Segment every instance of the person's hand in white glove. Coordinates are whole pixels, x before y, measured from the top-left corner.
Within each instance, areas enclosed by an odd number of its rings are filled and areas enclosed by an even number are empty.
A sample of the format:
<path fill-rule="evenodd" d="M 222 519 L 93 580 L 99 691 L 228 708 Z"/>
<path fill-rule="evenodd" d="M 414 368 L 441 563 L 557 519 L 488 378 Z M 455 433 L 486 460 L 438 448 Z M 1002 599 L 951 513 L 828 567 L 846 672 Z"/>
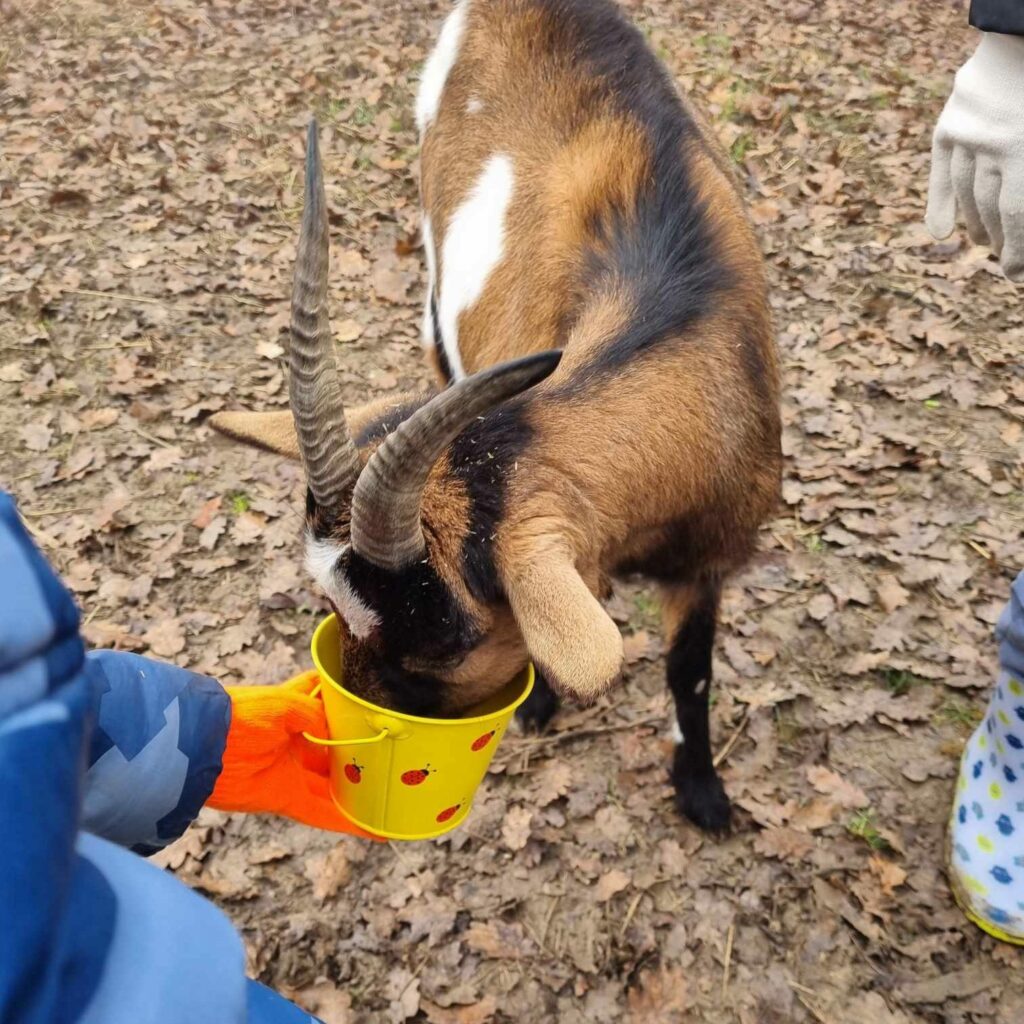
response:
<path fill-rule="evenodd" d="M 985 33 L 976 51 L 956 75 L 954 88 L 934 132 L 926 225 L 935 238 L 946 238 L 955 230 L 957 207 L 964 219 L 973 242 L 988 245 L 1001 260 L 1002 269 L 1009 279 L 1024 282 L 1024 36 Z"/>

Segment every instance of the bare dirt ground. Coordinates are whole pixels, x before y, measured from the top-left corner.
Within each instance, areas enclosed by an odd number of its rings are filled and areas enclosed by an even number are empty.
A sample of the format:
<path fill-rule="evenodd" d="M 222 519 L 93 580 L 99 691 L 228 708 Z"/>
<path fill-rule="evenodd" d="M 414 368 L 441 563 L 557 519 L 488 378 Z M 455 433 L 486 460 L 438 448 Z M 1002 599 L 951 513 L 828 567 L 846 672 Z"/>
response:
<path fill-rule="evenodd" d="M 665 772 L 670 752 L 656 607 L 647 589 L 625 584 L 613 603 L 630 651 L 629 677 L 597 710 L 565 712 L 547 737 L 509 739 L 467 825 L 437 843 L 371 846 L 275 821 L 208 813 L 161 861 L 221 905 L 244 933 L 253 973 L 337 1022 L 688 1022 L 904 1024 L 909 1021 L 1019 1024 L 1024 1017 L 1024 952 L 997 945 L 963 922 L 943 881 L 943 837 L 959 749 L 979 715 L 995 661 L 991 630 L 1024 553 L 1022 295 L 962 236 L 937 245 L 921 229 L 929 136 L 954 70 L 973 45 L 962 6 L 931 3 L 632 0 L 629 9 L 673 71 L 708 109 L 745 182 L 769 260 L 786 381 L 784 507 L 764 533 L 760 558 L 728 591 L 718 653 L 714 730 L 738 822 L 730 838 L 712 842 L 676 817 Z M 91 641 L 167 657 L 230 681 L 273 682 L 308 664 L 307 639 L 324 605 L 299 570 L 300 471 L 214 438 L 203 420 L 217 408 L 282 406 L 287 398 L 281 358 L 298 209 L 303 127 L 312 109 L 322 118 L 333 228 L 332 305 L 348 401 L 428 380 L 416 344 L 423 271 L 418 247 L 411 96 L 445 4 L 437 0 L 314 3 L 304 0 L 0 1 L 0 478 L 81 601 Z"/>

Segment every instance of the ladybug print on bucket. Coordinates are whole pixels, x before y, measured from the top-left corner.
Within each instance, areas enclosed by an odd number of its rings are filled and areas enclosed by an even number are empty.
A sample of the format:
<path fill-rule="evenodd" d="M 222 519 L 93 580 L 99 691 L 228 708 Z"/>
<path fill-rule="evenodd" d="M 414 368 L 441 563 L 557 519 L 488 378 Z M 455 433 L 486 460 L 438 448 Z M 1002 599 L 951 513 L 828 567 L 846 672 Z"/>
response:
<path fill-rule="evenodd" d="M 448 821 L 461 809 L 461 803 L 460 803 L 442 810 L 437 816 L 435 820 L 439 823 L 443 823 Z"/>
<path fill-rule="evenodd" d="M 354 758 L 351 763 L 344 765 L 344 774 L 350 783 L 357 784 L 361 783 L 363 766 L 358 765 Z"/>
<path fill-rule="evenodd" d="M 409 786 L 416 786 L 421 784 L 428 778 L 432 771 L 428 763 L 424 768 L 407 771 L 402 774 L 401 779 L 402 783 Z"/>
<path fill-rule="evenodd" d="M 471 750 L 475 752 L 484 749 L 490 742 L 495 735 L 496 730 L 491 730 L 491 731 L 480 736 L 471 744 Z"/>

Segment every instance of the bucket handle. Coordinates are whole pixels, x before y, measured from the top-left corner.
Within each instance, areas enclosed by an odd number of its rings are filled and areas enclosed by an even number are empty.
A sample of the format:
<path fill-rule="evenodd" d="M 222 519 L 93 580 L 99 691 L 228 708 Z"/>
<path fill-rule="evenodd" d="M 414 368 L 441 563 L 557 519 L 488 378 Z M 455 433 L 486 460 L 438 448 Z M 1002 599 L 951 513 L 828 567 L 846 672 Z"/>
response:
<path fill-rule="evenodd" d="M 386 727 L 373 737 L 343 740 L 341 739 L 326 739 L 314 736 L 307 732 L 302 733 L 303 737 L 314 744 L 333 747 L 338 746 L 363 745 L 376 743 L 382 740 L 389 735 L 389 731 Z"/>
<path fill-rule="evenodd" d="M 383 728 L 376 736 L 349 740 L 326 739 L 312 735 L 305 731 L 301 734 L 307 741 L 319 745 L 332 747 L 337 746 L 363 745 L 375 743 L 384 739 L 389 733 L 388 728 Z M 318 683 L 311 693 L 310 697 L 317 697 L 323 684 Z"/>

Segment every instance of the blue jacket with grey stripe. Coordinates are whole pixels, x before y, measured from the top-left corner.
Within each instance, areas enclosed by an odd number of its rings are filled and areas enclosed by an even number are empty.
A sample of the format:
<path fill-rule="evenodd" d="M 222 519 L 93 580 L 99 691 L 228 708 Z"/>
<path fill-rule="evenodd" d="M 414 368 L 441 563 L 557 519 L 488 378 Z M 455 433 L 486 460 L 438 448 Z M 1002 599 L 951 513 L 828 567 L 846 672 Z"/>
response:
<path fill-rule="evenodd" d="M 4 1024 L 244 1024 L 296 1024 L 316 1020 L 269 990 L 245 978 L 243 943 L 225 916 L 209 902 L 132 852 L 150 854 L 180 836 L 209 796 L 219 773 L 231 713 L 229 696 L 216 681 L 151 659 L 110 651 L 85 653 L 76 605 L 25 532 L 10 498 L 0 491 L 0 1021 Z"/>

